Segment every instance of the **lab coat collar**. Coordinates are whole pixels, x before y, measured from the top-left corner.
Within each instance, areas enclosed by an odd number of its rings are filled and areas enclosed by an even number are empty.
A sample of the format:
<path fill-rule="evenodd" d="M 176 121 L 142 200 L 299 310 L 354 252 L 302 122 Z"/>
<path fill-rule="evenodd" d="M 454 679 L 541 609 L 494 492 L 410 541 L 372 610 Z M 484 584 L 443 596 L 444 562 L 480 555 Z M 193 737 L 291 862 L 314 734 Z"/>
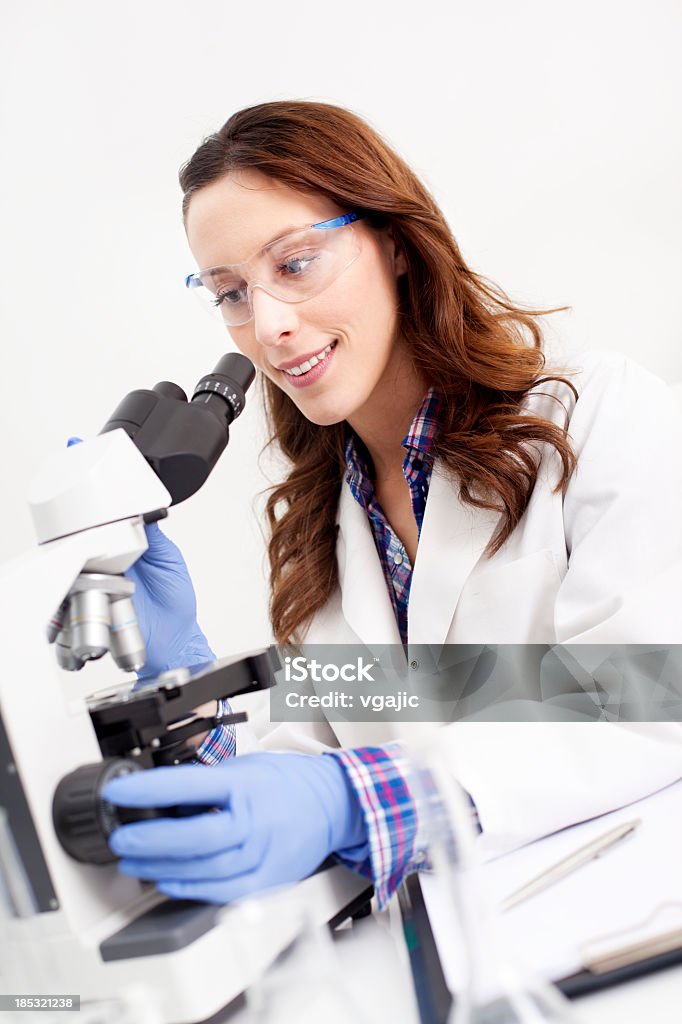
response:
<path fill-rule="evenodd" d="M 456 609 L 466 581 L 483 554 L 500 522 L 501 514 L 497 511 L 475 508 L 462 502 L 458 495 L 458 483 L 451 478 L 442 462 L 437 461 L 433 469 L 411 584 L 408 614 L 408 636 L 410 647 L 414 644 L 442 645 L 446 643 L 452 627 Z"/>
<path fill-rule="evenodd" d="M 464 584 L 483 553 L 500 521 L 500 512 L 476 509 L 462 503 L 457 496 L 457 486 L 437 460 L 432 471 L 428 497 L 411 584 L 408 618 L 408 636 L 410 644 L 442 645 L 446 642 Z M 337 552 L 344 619 L 361 641 L 371 647 L 401 643 L 394 612 L 370 525 L 366 515 L 345 484 L 341 492 L 338 515 L 339 533 Z"/>
<path fill-rule="evenodd" d="M 341 493 L 338 516 L 339 532 L 337 544 L 337 555 L 342 601 L 343 616 L 350 627 L 364 643 L 371 647 L 389 644 L 401 644 L 400 634 L 368 517 L 352 494 L 348 485 L 344 483 Z"/>

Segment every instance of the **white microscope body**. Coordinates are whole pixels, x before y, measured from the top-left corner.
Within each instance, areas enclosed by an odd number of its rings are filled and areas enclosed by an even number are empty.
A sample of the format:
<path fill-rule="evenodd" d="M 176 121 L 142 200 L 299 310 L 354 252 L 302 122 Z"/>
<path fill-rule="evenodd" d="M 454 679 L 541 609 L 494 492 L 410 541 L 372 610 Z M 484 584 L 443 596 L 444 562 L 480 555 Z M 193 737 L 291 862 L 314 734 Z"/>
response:
<path fill-rule="evenodd" d="M 79 767 L 103 760 L 86 701 L 67 699 L 45 628 L 80 574 L 122 574 L 147 548 L 143 517 L 167 509 L 172 496 L 124 429 L 115 429 L 58 453 L 35 478 L 28 496 L 40 546 L 0 568 L 0 618 L 3 634 L 3 670 L 0 674 L 0 794 L 0 904 L 5 934 L 0 962 L 0 990 L 5 993 L 78 994 L 83 1001 L 110 999 L 131 985 L 143 984 L 155 994 L 159 1020 L 176 1024 L 209 1018 L 245 989 L 292 938 L 293 922 L 273 910 L 256 934 L 248 935 L 249 922 L 238 906 L 224 909 L 185 903 L 190 918 L 204 923 L 175 929 L 179 905 L 160 896 L 155 889 L 118 873 L 115 863 L 100 865 L 75 861 L 60 844 L 53 823 L 53 797 L 59 781 Z M 367 889 L 367 882 L 339 865 L 303 880 L 293 891 L 322 923 L 333 919 Z M 159 943 L 106 954 L 111 938 L 162 904 L 171 914 L 155 925 Z M 267 907 L 274 897 L 264 894 L 262 906 Z"/>

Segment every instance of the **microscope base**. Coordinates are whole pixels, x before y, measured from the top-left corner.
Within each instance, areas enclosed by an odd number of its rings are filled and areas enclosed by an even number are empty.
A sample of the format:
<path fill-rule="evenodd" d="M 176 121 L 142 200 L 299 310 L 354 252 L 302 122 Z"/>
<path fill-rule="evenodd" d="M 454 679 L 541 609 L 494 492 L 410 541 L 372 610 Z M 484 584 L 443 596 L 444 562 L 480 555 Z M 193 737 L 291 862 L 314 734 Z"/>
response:
<path fill-rule="evenodd" d="M 10 951 L 17 956 L 16 972 L 8 965 L 7 979 L 14 976 L 22 991 L 39 993 L 67 993 L 80 995 L 81 1002 L 114 999 L 123 992 L 141 987 L 149 991 L 160 1024 L 193 1024 L 214 1016 L 249 987 L 293 939 L 302 922 L 297 910 L 304 907 L 308 922 L 321 926 L 329 922 L 339 922 L 372 895 L 366 879 L 336 863 L 293 886 L 268 893 L 246 903 L 223 908 L 180 902 L 176 905 L 185 927 L 164 929 L 164 922 L 173 918 L 174 901 L 166 902 L 100 943 L 75 940 L 73 936 L 53 933 L 46 919 L 61 916 L 49 914 L 10 922 Z"/>

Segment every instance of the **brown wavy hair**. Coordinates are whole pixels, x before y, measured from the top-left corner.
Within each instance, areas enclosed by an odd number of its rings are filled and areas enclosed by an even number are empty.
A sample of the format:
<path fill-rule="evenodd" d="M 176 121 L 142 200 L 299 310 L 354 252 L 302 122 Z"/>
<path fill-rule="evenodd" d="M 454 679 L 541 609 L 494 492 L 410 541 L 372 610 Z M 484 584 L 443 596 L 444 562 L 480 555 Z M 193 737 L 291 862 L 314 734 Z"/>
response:
<path fill-rule="evenodd" d="M 415 371 L 444 397 L 444 412 L 433 450 L 458 483 L 460 499 L 473 506 L 501 511 L 501 523 L 489 546 L 489 554 L 499 549 L 517 525 L 530 499 L 544 443 L 555 448 L 563 469 L 557 490 L 565 486 L 577 463 L 565 430 L 522 409 L 529 390 L 548 381 L 562 381 L 575 393 L 572 383 L 556 373 L 543 374 L 545 363 L 538 317 L 558 310 L 531 310 L 514 305 L 499 288 L 470 270 L 437 204 L 410 168 L 364 120 L 345 109 L 322 103 L 282 100 L 249 107 L 234 114 L 219 131 L 207 138 L 179 172 L 185 213 L 196 190 L 235 170 L 252 168 L 298 191 L 322 193 L 344 209 L 356 211 L 378 228 L 390 225 L 395 241 L 404 252 L 408 270 L 399 280 L 399 328 L 411 351 Z M 264 377 L 265 401 L 271 439 L 288 459 L 288 476 L 270 490 L 266 508 L 270 537 L 268 549 L 271 587 L 270 616 L 277 643 L 300 640 L 314 613 L 326 603 L 338 585 L 336 513 L 345 471 L 346 424 L 319 426 L 307 421 L 286 393 Z"/>

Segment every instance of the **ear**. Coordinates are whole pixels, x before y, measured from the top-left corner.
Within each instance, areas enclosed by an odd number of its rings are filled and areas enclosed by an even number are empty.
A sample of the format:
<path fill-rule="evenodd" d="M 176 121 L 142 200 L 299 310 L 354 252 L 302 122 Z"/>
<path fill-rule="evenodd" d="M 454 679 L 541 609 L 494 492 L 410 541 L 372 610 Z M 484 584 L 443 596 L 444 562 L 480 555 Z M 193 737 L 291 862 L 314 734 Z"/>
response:
<path fill-rule="evenodd" d="M 386 246 L 387 252 L 392 261 L 396 279 L 407 274 L 407 262 L 404 250 L 401 244 L 395 240 L 393 227 L 390 225 L 384 229 L 386 240 Z"/>
<path fill-rule="evenodd" d="M 407 262 L 404 250 L 402 246 L 398 246 L 397 243 L 394 243 L 395 250 L 394 255 L 394 263 L 396 278 L 398 278 L 407 274 Z"/>

